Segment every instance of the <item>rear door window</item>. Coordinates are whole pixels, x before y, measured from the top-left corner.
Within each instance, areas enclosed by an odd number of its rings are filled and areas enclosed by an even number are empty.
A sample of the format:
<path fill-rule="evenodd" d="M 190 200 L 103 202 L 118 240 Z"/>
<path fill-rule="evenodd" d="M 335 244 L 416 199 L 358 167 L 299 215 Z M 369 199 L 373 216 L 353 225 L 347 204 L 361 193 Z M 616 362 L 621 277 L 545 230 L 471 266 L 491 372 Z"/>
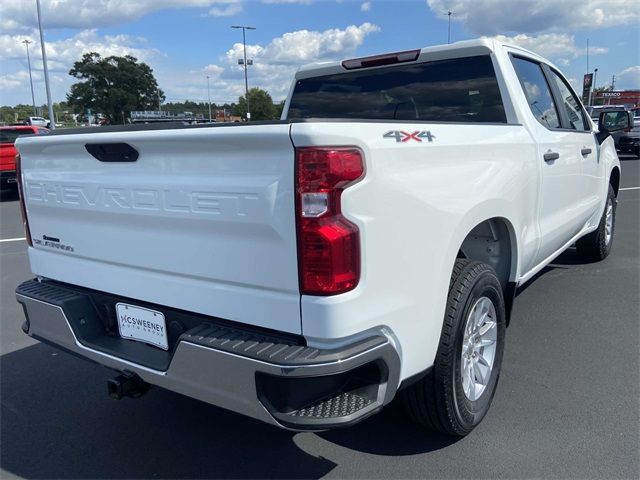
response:
<path fill-rule="evenodd" d="M 539 123 L 550 129 L 556 129 L 561 128 L 560 121 L 552 95 L 540 65 L 535 62 L 516 57 L 512 59 L 515 70 L 520 82 L 532 113 Z"/>
<path fill-rule="evenodd" d="M 412 64 L 349 72 L 297 80 L 288 111 L 288 119 L 326 118 L 337 119 L 364 119 L 480 123 L 506 123 L 506 116 L 493 64 L 489 55 Z"/>

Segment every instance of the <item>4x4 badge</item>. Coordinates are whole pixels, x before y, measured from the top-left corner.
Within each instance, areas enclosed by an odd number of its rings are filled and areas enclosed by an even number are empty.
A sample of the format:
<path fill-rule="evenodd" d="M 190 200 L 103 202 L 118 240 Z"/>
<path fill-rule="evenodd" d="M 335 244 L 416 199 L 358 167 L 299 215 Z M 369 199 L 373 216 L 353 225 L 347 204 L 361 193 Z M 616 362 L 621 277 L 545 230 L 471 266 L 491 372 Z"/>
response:
<path fill-rule="evenodd" d="M 422 139 L 426 139 L 431 143 L 435 137 L 430 131 L 415 131 L 411 133 L 403 131 L 389 131 L 383 135 L 383 138 L 395 138 L 396 142 L 407 142 L 411 140 L 414 140 L 418 142 L 422 142 Z"/>

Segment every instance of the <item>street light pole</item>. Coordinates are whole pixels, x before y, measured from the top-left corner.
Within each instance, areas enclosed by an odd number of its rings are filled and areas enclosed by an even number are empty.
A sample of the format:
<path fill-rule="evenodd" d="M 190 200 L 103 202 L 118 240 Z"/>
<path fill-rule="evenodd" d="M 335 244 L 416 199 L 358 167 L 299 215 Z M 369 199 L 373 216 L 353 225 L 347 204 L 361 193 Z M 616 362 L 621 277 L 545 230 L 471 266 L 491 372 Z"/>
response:
<path fill-rule="evenodd" d="M 41 19 L 41 13 L 40 0 L 36 0 L 38 24 L 40 39 L 42 53 L 44 74 L 46 91 L 47 97 L 48 108 L 50 123 L 50 127 L 53 131 L 55 128 L 55 120 L 52 101 L 51 96 L 49 80 L 48 69 L 46 53 L 46 49 L 45 45 Z"/>
<path fill-rule="evenodd" d="M 210 92 L 210 77 L 211 76 L 207 75 L 207 81 L 208 101 L 209 119 L 209 123 L 213 122 L 212 121 L 211 99 Z"/>
<path fill-rule="evenodd" d="M 448 44 L 452 43 L 451 42 L 451 16 L 455 13 L 451 11 L 449 9 L 447 13 L 448 17 Z"/>
<path fill-rule="evenodd" d="M 36 106 L 35 101 L 34 90 L 32 76 L 32 71 L 31 67 L 29 50 L 29 46 L 32 42 L 30 40 L 26 39 L 22 42 L 26 45 L 27 58 L 28 62 L 28 66 L 30 81 L 31 92 L 33 108 L 33 112 L 34 116 L 37 116 Z"/>
<path fill-rule="evenodd" d="M 246 51 L 246 39 L 245 30 L 255 30 L 255 27 L 245 26 L 244 25 L 240 26 L 236 25 L 231 28 L 238 29 L 242 28 L 243 38 L 243 62 L 245 82 L 245 97 L 247 108 L 247 121 L 250 121 L 251 116 L 250 109 L 249 93 L 248 84 L 247 62 Z"/>

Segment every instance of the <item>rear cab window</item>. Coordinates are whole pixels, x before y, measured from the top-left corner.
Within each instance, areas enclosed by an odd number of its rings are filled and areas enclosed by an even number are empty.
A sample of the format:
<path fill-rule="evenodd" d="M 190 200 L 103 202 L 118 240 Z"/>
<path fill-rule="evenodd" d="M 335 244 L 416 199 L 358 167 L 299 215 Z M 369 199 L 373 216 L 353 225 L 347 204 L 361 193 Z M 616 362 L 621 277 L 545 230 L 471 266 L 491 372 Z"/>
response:
<path fill-rule="evenodd" d="M 8 143 L 12 144 L 15 143 L 16 139 L 21 136 L 27 135 L 31 135 L 34 133 L 32 129 L 12 129 L 4 129 L 0 130 L 0 143 Z"/>
<path fill-rule="evenodd" d="M 490 55 L 477 56 L 348 72 L 297 80 L 287 113 L 290 120 L 316 118 L 345 119 L 398 120 L 430 122 L 507 123 L 504 106 Z"/>

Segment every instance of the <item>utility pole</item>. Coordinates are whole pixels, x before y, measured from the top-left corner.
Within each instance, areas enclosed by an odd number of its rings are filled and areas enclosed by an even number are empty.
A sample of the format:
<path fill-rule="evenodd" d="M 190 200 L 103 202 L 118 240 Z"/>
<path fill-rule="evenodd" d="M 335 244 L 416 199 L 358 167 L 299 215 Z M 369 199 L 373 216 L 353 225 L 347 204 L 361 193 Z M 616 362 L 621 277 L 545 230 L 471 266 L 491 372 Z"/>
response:
<path fill-rule="evenodd" d="M 449 9 L 447 13 L 448 17 L 448 42 L 446 43 L 450 44 L 451 42 L 451 16 L 455 13 L 450 10 Z"/>
<path fill-rule="evenodd" d="M 212 121 L 212 112 L 211 105 L 210 86 L 210 77 L 211 76 L 207 75 L 207 82 L 208 100 L 209 120 L 210 124 Z"/>
<path fill-rule="evenodd" d="M 236 29 L 242 29 L 243 37 L 243 61 L 245 84 L 245 98 L 247 107 L 247 111 L 246 113 L 247 117 L 247 121 L 250 121 L 251 116 L 250 109 L 247 68 L 248 67 L 246 53 L 246 37 L 245 30 L 254 30 L 257 28 L 248 26 L 240 25 L 230 27 Z"/>
<path fill-rule="evenodd" d="M 612 91 L 615 90 L 615 75 L 612 75 L 611 87 Z"/>
<path fill-rule="evenodd" d="M 26 46 L 27 58 L 28 62 L 28 66 L 30 82 L 32 100 L 33 108 L 33 112 L 34 116 L 37 116 L 36 106 L 35 101 L 34 90 L 32 76 L 32 71 L 31 67 L 29 50 L 29 46 L 32 42 L 30 40 L 26 39 L 22 41 Z"/>
<path fill-rule="evenodd" d="M 40 0 L 36 0 L 38 24 L 40 39 L 42 53 L 44 74 L 47 98 L 48 107 L 50 122 L 50 127 L 53 131 L 55 128 L 55 118 L 54 114 L 52 101 L 51 97 L 47 62 L 46 51 L 42 26 L 41 17 L 41 13 Z"/>

